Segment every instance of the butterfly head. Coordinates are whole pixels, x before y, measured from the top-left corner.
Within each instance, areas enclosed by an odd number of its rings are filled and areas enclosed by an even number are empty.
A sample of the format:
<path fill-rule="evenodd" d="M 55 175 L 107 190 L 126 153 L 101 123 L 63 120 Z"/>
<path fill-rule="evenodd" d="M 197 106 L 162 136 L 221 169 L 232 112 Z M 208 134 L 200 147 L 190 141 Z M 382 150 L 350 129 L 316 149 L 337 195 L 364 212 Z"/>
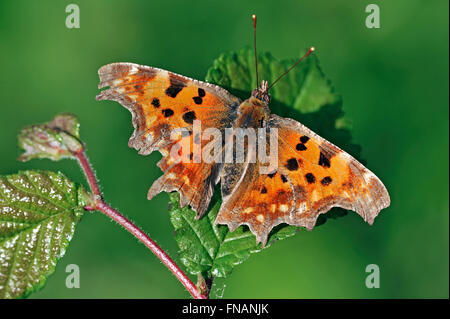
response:
<path fill-rule="evenodd" d="M 269 104 L 270 100 L 270 96 L 268 92 L 268 82 L 264 80 L 261 83 L 260 87 L 252 91 L 252 92 L 251 96 L 256 98 L 260 100 L 266 104 Z"/>

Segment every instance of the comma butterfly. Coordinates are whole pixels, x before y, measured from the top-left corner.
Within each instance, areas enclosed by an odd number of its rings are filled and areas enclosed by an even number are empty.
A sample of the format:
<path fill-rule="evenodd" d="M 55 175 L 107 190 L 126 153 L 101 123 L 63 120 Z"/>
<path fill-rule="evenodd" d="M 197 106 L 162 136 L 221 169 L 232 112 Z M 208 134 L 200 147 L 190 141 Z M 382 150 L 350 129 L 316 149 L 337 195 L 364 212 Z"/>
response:
<path fill-rule="evenodd" d="M 355 211 L 371 225 L 380 210 L 389 206 L 390 199 L 386 188 L 376 176 L 350 155 L 319 136 L 297 121 L 271 114 L 269 109 L 270 97 L 268 91 L 272 85 L 315 49 L 311 49 L 269 87 L 266 80 L 243 102 L 221 87 L 189 78 L 161 69 L 129 63 L 114 63 L 103 66 L 98 71 L 100 79 L 99 88 L 110 87 L 97 95 L 97 100 L 115 100 L 131 111 L 134 130 L 128 144 L 144 156 L 157 150 L 164 156 L 158 165 L 164 173 L 151 187 L 148 193 L 149 200 L 162 191 L 179 191 L 181 207 L 188 205 L 197 212 L 198 219 L 207 211 L 216 183 L 221 182 L 222 203 L 215 222 L 219 224 L 227 224 L 231 232 L 245 223 L 256 236 L 257 241 L 265 245 L 269 233 L 274 226 L 283 223 L 313 229 L 319 214 L 325 213 L 334 206 Z M 272 170 L 263 174 L 261 167 L 266 167 L 260 159 L 248 160 L 256 151 L 249 136 L 243 146 L 246 155 L 242 164 L 235 161 L 221 163 L 226 148 L 221 139 L 215 140 L 212 145 L 194 129 L 197 121 L 206 129 L 215 129 L 222 133 L 231 128 L 274 130 L 277 134 L 275 166 L 271 160 Z M 214 150 L 213 160 L 203 160 L 191 151 L 196 148 Z M 256 71 L 257 67 L 256 42 L 256 17 L 253 17 Z M 186 132 L 174 138 L 173 131 L 183 128 Z M 258 135 L 258 143 L 270 145 L 267 139 Z M 231 139 L 232 145 L 236 136 L 225 137 L 225 143 Z M 232 158 L 236 159 L 237 150 L 232 151 Z"/>

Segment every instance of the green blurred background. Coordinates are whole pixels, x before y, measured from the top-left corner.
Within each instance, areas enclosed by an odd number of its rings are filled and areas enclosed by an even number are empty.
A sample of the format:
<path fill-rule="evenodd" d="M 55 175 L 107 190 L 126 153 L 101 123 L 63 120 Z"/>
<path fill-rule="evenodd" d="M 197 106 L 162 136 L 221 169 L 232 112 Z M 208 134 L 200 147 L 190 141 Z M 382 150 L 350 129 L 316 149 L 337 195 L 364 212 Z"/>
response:
<path fill-rule="evenodd" d="M 250 1 L 181 1 L 135 1 L 77 0 L 81 13 L 81 29 L 67 29 L 65 7 L 73 1 L 1 1 L 0 5 L 0 65 L 1 69 L 0 146 L 0 175 L 31 168 L 60 170 L 77 182 L 84 183 L 81 171 L 73 161 L 36 160 L 28 163 L 17 163 L 16 135 L 23 126 L 46 121 L 59 112 L 73 112 L 80 117 L 82 137 L 87 144 L 89 157 L 95 167 L 107 200 L 139 224 L 176 259 L 177 249 L 167 210 L 168 194 L 162 194 L 150 202 L 145 198 L 149 186 L 161 173 L 155 165 L 161 155 L 141 156 L 127 146 L 132 127 L 129 112 L 114 102 L 96 102 L 98 77 L 97 69 L 106 63 L 124 61 L 160 67 L 194 78 L 203 79 L 209 66 L 220 53 L 240 49 L 251 44 L 252 32 L 250 14 L 258 14 L 258 47 L 280 59 L 296 57 L 303 48 L 314 45 L 324 71 L 343 96 L 346 118 L 353 122 L 353 141 L 362 146 L 362 155 L 370 169 L 383 180 L 391 195 L 392 205 L 381 213 L 372 228 L 354 213 L 329 222 L 311 232 L 302 231 L 294 237 L 277 243 L 271 248 L 252 256 L 226 279 L 225 298 L 449 298 L 449 186 L 448 1 Z M 42 291 L 32 294 L 31 298 L 185 298 L 190 296 L 160 262 L 132 237 L 99 213 L 86 213 L 66 254 Z M 379 4 L 381 13 L 381 29 L 365 28 L 365 6 L 371 3 Z M 79 264 L 81 272 L 81 289 L 65 288 L 66 265 Z M 381 288 L 367 290 L 365 266 L 373 263 L 380 266 Z"/>

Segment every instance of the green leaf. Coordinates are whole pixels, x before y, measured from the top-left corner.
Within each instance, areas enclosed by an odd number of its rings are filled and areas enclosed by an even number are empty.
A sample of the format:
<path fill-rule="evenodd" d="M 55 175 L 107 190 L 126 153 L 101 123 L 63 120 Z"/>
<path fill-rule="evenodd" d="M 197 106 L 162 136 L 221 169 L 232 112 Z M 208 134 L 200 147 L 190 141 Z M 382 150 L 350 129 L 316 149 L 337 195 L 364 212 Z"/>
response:
<path fill-rule="evenodd" d="M 201 274 L 207 278 L 216 277 L 225 277 L 230 274 L 234 266 L 239 264 L 246 260 L 250 254 L 258 252 L 271 246 L 274 241 L 278 239 L 283 239 L 292 236 L 298 231 L 298 227 L 288 226 L 276 226 L 269 236 L 268 242 L 265 248 L 262 248 L 261 244 L 256 245 L 256 237 L 249 231 L 247 227 L 241 226 L 233 232 L 229 232 L 227 226 L 221 225 L 213 225 L 215 219 L 219 210 L 221 202 L 216 194 L 212 200 L 212 207 L 205 217 L 195 221 L 196 212 L 186 206 L 181 208 L 179 204 L 179 193 L 172 193 L 169 195 L 170 201 L 170 218 L 176 232 L 176 240 L 180 249 L 180 257 L 182 262 L 191 274 Z"/>
<path fill-rule="evenodd" d="M 287 105 L 290 110 L 294 109 L 303 112 L 313 112 L 328 104 L 334 104 L 340 101 L 340 97 L 334 93 L 332 86 L 319 67 L 317 58 L 314 54 L 303 61 L 283 78 L 272 88 L 270 92 L 272 99 L 271 108 L 272 112 L 277 113 L 285 110 L 279 110 L 280 103 Z M 260 86 L 256 82 L 253 51 L 248 49 L 244 49 L 239 52 L 222 54 L 219 58 L 214 61 L 213 67 L 209 69 L 206 77 L 206 81 L 216 84 L 228 89 L 233 92 L 237 90 L 245 94 L 236 94 L 243 99 L 248 98 L 255 87 Z M 259 78 L 266 80 L 270 83 L 274 81 L 280 74 L 293 65 L 296 59 L 278 61 L 268 53 L 259 56 L 258 61 Z M 273 100 L 276 101 L 274 106 Z"/>
<path fill-rule="evenodd" d="M 205 278 L 229 276 L 235 266 L 245 261 L 250 255 L 263 249 L 260 244 L 256 245 L 256 238 L 246 226 L 242 226 L 233 232 L 229 232 L 228 227 L 223 225 L 213 225 L 221 204 L 217 189 L 208 212 L 201 220 L 195 220 L 195 212 L 188 207 L 180 208 L 178 192 L 170 194 L 170 210 L 171 221 L 176 231 L 176 237 L 182 262 L 191 274 L 202 274 Z M 320 69 L 317 57 L 312 55 L 301 63 L 271 89 L 271 111 L 279 115 L 296 119 L 324 137 L 357 155 L 360 151 L 359 146 L 352 144 L 348 123 L 343 117 L 342 100 L 335 92 L 329 81 Z M 257 86 L 255 72 L 253 50 L 245 49 L 239 52 L 225 53 L 215 60 L 206 77 L 206 81 L 222 86 L 243 100 L 249 97 L 253 89 Z M 272 82 L 296 61 L 296 59 L 279 61 L 266 52 L 258 56 L 259 68 L 259 78 Z M 290 237 L 299 231 L 298 227 L 282 224 L 272 229 L 265 250 L 276 241 Z M 320 215 L 316 226 L 323 224 L 327 218 L 336 218 L 347 214 L 343 209 L 334 209 L 325 215 Z"/>
<path fill-rule="evenodd" d="M 58 160 L 62 158 L 74 158 L 77 153 L 83 150 L 83 144 L 79 139 L 79 123 L 77 117 L 71 114 L 61 114 L 56 116 L 52 121 L 42 124 L 29 126 L 21 130 L 18 137 L 19 145 L 26 152 L 19 156 L 19 161 L 27 161 L 34 158 L 48 158 L 54 160 Z"/>
<path fill-rule="evenodd" d="M 0 298 L 16 298 L 25 297 L 32 292 L 42 288 L 48 276 L 54 271 L 57 261 L 63 256 L 75 230 L 76 226 L 83 214 L 84 199 L 86 195 L 82 188 L 77 186 L 60 173 L 44 171 L 27 171 L 12 175 L 0 176 Z"/>

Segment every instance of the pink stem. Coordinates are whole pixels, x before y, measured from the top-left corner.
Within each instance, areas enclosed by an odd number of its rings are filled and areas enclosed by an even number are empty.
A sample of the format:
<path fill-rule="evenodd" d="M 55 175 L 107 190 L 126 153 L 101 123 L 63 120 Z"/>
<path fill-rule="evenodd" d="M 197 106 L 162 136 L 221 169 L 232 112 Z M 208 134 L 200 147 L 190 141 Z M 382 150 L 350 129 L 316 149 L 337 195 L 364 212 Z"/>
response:
<path fill-rule="evenodd" d="M 76 155 L 79 162 L 83 170 L 93 193 L 101 198 L 102 197 L 100 189 L 94 172 L 85 154 L 84 150 L 79 152 Z"/>
<path fill-rule="evenodd" d="M 116 210 L 104 202 L 94 173 L 83 150 L 82 152 L 77 153 L 77 157 L 82 168 L 87 178 L 92 191 L 98 198 L 95 204 L 95 207 L 86 206 L 85 210 L 98 210 L 100 211 L 118 223 L 134 236 L 154 253 L 160 260 L 175 276 L 195 299 L 207 299 L 207 295 L 202 295 L 198 290 L 196 286 L 189 278 L 169 256 L 163 249 L 159 246 L 145 233 L 142 230 Z"/>

